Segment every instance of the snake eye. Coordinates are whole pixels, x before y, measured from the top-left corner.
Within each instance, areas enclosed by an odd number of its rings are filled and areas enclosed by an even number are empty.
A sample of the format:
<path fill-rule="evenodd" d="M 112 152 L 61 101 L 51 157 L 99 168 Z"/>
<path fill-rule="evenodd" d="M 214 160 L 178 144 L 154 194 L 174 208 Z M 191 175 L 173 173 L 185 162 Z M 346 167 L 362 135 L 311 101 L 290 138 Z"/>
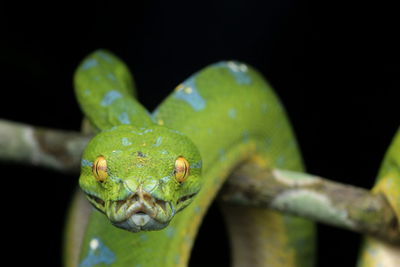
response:
<path fill-rule="evenodd" d="M 184 157 L 180 156 L 176 159 L 175 163 L 175 167 L 174 172 L 176 180 L 180 183 L 184 182 L 188 177 L 189 175 L 189 164 L 187 160 Z"/>
<path fill-rule="evenodd" d="M 103 182 L 107 179 L 108 175 L 107 170 L 107 163 L 105 157 L 100 155 L 95 160 L 92 168 L 92 172 L 95 178 L 98 182 Z"/>

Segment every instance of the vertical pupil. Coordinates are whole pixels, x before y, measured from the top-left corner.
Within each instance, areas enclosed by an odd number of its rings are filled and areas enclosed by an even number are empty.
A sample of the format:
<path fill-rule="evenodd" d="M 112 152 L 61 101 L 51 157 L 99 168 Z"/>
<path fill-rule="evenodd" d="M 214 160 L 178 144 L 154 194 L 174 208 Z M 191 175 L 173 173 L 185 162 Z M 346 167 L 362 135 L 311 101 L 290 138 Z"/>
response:
<path fill-rule="evenodd" d="M 92 168 L 93 174 L 98 181 L 103 182 L 107 177 L 108 176 L 107 171 L 107 166 L 105 158 L 103 156 L 99 156 L 95 161 L 93 165 L 93 170 Z"/>
<path fill-rule="evenodd" d="M 182 157 L 178 157 L 175 164 L 175 169 L 176 177 L 179 182 L 183 182 L 187 177 L 188 171 L 188 162 Z"/>

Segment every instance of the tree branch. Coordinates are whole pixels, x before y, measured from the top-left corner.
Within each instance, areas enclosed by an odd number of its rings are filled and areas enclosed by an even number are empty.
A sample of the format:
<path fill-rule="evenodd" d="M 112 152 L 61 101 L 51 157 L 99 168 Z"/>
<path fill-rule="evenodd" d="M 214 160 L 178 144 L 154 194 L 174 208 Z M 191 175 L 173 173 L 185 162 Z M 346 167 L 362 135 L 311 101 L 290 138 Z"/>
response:
<path fill-rule="evenodd" d="M 398 219 L 385 197 L 380 194 L 372 194 L 369 190 L 335 182 L 309 174 L 276 169 L 264 169 L 250 162 L 237 168 L 230 176 L 219 195 L 221 200 L 233 204 L 273 209 L 286 213 L 299 216 L 323 223 L 370 235 L 391 243 L 400 244 L 400 233 L 398 225 Z"/>
<path fill-rule="evenodd" d="M 37 127 L 5 120 L 0 120 L 0 161 L 8 161 L 22 164 L 46 167 L 64 172 L 79 172 L 81 154 L 88 141 L 90 140 L 90 136 L 85 136 L 78 132 L 56 130 Z"/>
<path fill-rule="evenodd" d="M 223 201 L 235 204 L 274 209 L 286 213 L 297 215 L 324 223 L 371 235 L 392 243 L 400 243 L 400 235 L 398 227 L 398 221 L 394 212 L 383 195 L 373 194 L 367 190 L 330 181 L 326 179 L 307 174 L 275 169 L 264 169 L 248 161 L 232 173 L 219 196 Z M 64 172 L 77 173 L 80 167 L 81 154 L 90 137 L 77 132 L 48 129 L 8 121 L 0 119 L 0 161 L 9 161 L 22 164 L 46 167 Z"/>

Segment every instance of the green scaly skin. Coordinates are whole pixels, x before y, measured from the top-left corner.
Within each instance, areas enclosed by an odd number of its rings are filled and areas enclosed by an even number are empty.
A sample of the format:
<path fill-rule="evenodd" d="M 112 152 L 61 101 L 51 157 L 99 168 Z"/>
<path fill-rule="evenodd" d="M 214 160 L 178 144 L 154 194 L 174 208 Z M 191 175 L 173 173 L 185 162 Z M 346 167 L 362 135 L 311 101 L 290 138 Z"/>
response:
<path fill-rule="evenodd" d="M 214 64 L 194 74 L 184 82 L 150 115 L 133 97 L 133 84 L 126 66 L 116 57 L 105 51 L 97 51 L 85 59 L 77 70 L 75 77 L 76 95 L 85 115 L 100 132 L 88 145 L 83 154 L 80 185 L 96 209 L 92 211 L 84 234 L 79 266 L 186 266 L 195 237 L 203 216 L 225 179 L 235 166 L 246 160 L 251 160 L 267 166 L 303 171 L 302 164 L 296 143 L 284 111 L 275 94 L 258 72 L 242 63 L 228 61 Z M 260 209 L 225 206 L 223 210 L 231 237 L 234 266 L 313 266 L 313 224 L 305 220 Z M 136 225 L 132 217 L 130 207 L 139 201 L 139 196 L 147 195 L 147 212 L 155 214 L 145 225 Z M 184 156 L 190 164 L 190 175 L 184 183 L 178 183 L 174 176 L 174 163 L 177 156 Z M 97 182 L 92 173 L 93 162 L 101 154 L 107 161 L 108 179 L 104 182 Z M 76 264 L 67 260 L 68 267 Z"/>

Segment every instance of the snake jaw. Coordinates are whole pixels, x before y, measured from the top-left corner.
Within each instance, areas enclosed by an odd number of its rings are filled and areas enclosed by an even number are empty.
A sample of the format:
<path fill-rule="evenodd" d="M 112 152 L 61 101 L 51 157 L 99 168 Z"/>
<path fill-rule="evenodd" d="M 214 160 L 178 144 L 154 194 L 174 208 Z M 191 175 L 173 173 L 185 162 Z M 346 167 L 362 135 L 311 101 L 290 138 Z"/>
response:
<path fill-rule="evenodd" d="M 140 187 L 135 193 L 131 193 L 129 196 L 122 200 L 111 200 L 105 201 L 100 198 L 86 192 L 87 197 L 94 206 L 108 217 L 112 224 L 118 227 L 129 231 L 136 232 L 143 230 L 159 230 L 167 226 L 175 214 L 187 206 L 193 199 L 197 193 L 194 193 L 183 196 L 176 201 L 175 206 L 172 202 L 159 199 L 146 192 Z"/>
<path fill-rule="evenodd" d="M 137 232 L 143 230 L 158 230 L 167 226 L 175 213 L 171 203 L 160 199 L 157 199 L 140 188 L 136 192 L 132 194 L 124 200 L 111 200 L 107 202 L 105 212 L 112 224 L 116 226 L 133 232 Z"/>

